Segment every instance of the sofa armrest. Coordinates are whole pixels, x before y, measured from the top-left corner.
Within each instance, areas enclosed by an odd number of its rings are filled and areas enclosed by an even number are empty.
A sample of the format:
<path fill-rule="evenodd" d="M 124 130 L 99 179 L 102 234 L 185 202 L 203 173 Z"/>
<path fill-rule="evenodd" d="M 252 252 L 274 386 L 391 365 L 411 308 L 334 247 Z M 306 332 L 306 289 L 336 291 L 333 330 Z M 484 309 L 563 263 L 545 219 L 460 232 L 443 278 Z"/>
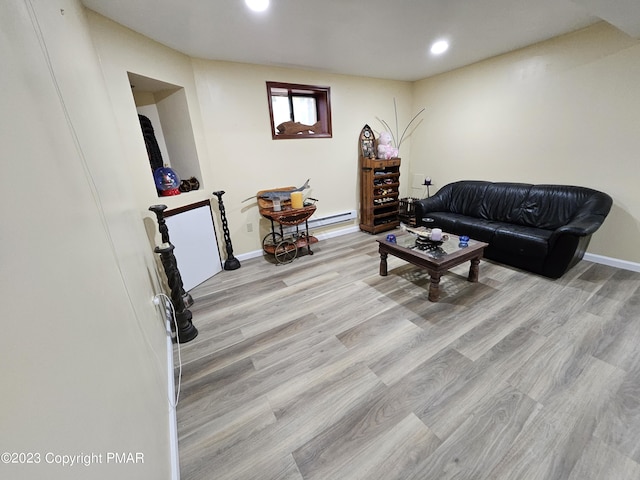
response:
<path fill-rule="evenodd" d="M 604 216 L 592 214 L 579 217 L 571 221 L 571 222 L 556 229 L 553 235 L 555 237 L 562 234 L 569 234 L 579 236 L 581 237 L 593 234 L 602 224 L 604 221 Z"/>
<path fill-rule="evenodd" d="M 593 192 L 586 202 L 582 205 L 574 218 L 568 223 L 558 228 L 554 236 L 565 233 L 582 237 L 593 234 L 602 224 L 610 211 L 613 202 L 610 196 L 602 192 L 592 191 Z"/>
<path fill-rule="evenodd" d="M 449 211 L 448 206 L 444 204 L 443 198 L 436 195 L 431 197 L 414 201 L 415 213 L 416 219 L 419 225 L 422 218 L 427 217 L 429 212 L 436 212 Z"/>

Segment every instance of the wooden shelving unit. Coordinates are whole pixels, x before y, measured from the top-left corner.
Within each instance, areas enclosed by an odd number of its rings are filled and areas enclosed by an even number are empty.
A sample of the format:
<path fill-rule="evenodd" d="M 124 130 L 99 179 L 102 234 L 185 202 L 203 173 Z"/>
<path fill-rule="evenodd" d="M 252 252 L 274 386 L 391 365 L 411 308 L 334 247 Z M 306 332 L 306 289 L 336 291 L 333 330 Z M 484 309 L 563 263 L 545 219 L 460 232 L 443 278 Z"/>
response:
<path fill-rule="evenodd" d="M 400 170 L 401 158 L 383 159 L 363 158 L 361 155 L 360 162 L 361 171 L 360 186 L 360 230 L 375 234 L 398 227 L 400 223 L 398 217 L 399 202 Z"/>

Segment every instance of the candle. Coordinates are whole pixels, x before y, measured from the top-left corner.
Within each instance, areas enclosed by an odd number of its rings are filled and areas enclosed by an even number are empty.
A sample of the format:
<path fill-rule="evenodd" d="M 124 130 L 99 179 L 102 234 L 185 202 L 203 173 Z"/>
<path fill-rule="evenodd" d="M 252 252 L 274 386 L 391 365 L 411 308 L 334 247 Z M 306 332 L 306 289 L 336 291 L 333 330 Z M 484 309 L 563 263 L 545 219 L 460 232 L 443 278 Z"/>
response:
<path fill-rule="evenodd" d="M 291 206 L 294 210 L 295 209 L 303 208 L 303 193 L 301 192 L 292 192 L 291 195 Z"/>
<path fill-rule="evenodd" d="M 434 241 L 441 241 L 442 239 L 442 230 L 439 228 L 433 228 L 431 232 L 431 240 Z"/>

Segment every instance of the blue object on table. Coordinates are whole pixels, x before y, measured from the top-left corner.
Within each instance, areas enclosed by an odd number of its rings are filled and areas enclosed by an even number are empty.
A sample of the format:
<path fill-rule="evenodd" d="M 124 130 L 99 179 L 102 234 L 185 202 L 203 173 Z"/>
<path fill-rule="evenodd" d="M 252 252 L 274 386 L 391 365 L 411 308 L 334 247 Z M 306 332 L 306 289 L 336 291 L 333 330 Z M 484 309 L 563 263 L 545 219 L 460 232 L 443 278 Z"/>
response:
<path fill-rule="evenodd" d="M 459 245 L 457 245 L 461 248 L 468 247 L 469 237 L 469 236 L 464 235 L 459 237 Z"/>
<path fill-rule="evenodd" d="M 391 243 L 396 243 L 396 236 L 393 234 L 389 234 L 386 236 L 386 240 Z"/>

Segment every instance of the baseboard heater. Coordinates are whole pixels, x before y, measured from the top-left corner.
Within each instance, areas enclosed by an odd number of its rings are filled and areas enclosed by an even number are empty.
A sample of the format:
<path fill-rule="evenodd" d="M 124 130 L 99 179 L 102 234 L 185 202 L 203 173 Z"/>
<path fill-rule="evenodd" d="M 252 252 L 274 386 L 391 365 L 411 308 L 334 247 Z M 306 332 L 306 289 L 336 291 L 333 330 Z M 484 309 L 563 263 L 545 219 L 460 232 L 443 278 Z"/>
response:
<path fill-rule="evenodd" d="M 355 210 L 348 211 L 339 213 L 316 218 L 312 216 L 308 221 L 309 229 L 325 226 L 332 225 L 356 219 L 357 218 L 357 214 Z M 293 226 L 294 227 L 285 227 L 284 230 L 285 233 L 289 233 L 295 231 L 297 227 Z M 304 228 L 304 223 L 300 225 L 299 224 L 299 228 Z"/>

